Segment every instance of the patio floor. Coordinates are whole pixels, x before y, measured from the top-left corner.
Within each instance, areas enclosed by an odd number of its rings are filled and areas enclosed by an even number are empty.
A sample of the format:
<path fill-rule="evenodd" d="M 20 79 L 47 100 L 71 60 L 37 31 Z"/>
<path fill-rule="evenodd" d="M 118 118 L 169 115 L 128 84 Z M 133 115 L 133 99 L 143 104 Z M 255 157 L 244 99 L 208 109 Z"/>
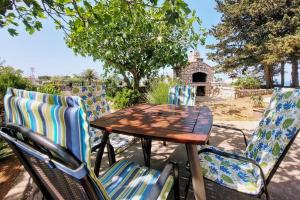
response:
<path fill-rule="evenodd" d="M 268 187 L 271 199 L 282 200 L 295 199 L 299 199 L 300 189 L 300 135 L 295 141 L 283 162 L 281 164 Z M 176 160 L 180 168 L 180 190 L 183 199 L 184 190 L 187 180 L 188 174 L 185 169 L 185 164 L 187 159 L 185 147 L 186 146 L 173 143 L 167 143 L 167 146 L 163 146 L 162 142 L 154 140 L 152 148 L 152 154 L 151 167 L 157 169 L 162 169 L 166 163 L 172 160 Z M 217 128 L 213 128 L 211 137 L 210 144 L 215 146 L 224 148 L 228 150 L 242 150 L 245 148 L 242 137 L 239 133 L 232 131 Z M 206 181 L 206 191 L 208 200 L 215 199 L 226 199 L 230 200 L 239 199 L 255 199 L 255 198 L 244 195 L 219 186 L 210 182 Z M 141 145 L 136 143 L 121 154 L 117 155 L 117 160 L 124 158 L 143 164 L 143 159 Z M 230 122 L 214 122 L 220 124 L 224 124 L 242 128 L 250 135 L 251 131 L 256 127 L 257 122 L 253 121 L 234 121 Z M 25 199 L 40 199 L 35 190 L 28 193 L 35 194 L 32 196 L 27 194 Z M 106 156 L 102 163 L 103 169 L 109 165 Z M 192 189 L 190 188 L 188 199 L 194 199 Z M 169 199 L 173 199 L 172 194 Z M 265 199 L 264 195 L 261 199 Z"/>

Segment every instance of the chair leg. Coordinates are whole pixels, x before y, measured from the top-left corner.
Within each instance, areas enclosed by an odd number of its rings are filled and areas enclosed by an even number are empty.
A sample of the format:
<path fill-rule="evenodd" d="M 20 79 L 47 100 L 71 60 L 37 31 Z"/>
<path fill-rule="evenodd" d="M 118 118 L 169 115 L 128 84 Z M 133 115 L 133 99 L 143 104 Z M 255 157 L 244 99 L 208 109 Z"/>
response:
<path fill-rule="evenodd" d="M 174 191 L 174 198 L 175 200 L 179 200 L 180 198 L 180 192 L 179 177 L 179 171 L 178 164 L 175 162 L 171 162 L 173 165 L 173 169 L 174 185 L 173 189 Z"/>
<path fill-rule="evenodd" d="M 263 188 L 265 189 L 265 193 L 266 197 L 267 200 L 270 200 L 270 197 L 268 192 L 267 187 Z"/>
<path fill-rule="evenodd" d="M 167 146 L 166 141 L 163 141 L 163 146 Z"/>
<path fill-rule="evenodd" d="M 146 139 L 144 138 L 141 140 L 143 152 L 144 158 L 145 166 L 150 167 L 151 155 L 151 148 L 152 140 L 150 139 Z"/>
<path fill-rule="evenodd" d="M 185 195 L 184 199 L 186 200 L 188 196 L 189 189 L 192 177 L 191 173 L 190 172 L 188 179 L 188 181 L 185 188 Z"/>

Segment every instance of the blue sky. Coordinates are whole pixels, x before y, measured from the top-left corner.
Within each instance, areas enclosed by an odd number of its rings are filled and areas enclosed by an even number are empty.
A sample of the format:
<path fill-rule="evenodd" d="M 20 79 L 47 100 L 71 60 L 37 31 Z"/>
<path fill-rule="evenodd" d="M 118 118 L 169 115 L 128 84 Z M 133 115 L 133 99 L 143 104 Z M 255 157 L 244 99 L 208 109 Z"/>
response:
<path fill-rule="evenodd" d="M 5 65 L 10 65 L 23 70 L 25 75 L 29 75 L 31 67 L 35 67 L 35 75 L 71 75 L 75 73 L 80 73 L 87 68 L 94 68 L 98 73 L 102 73 L 102 64 L 99 62 L 95 62 L 90 58 L 83 57 L 74 55 L 71 49 L 67 47 L 64 41 L 64 36 L 63 32 L 55 29 L 53 23 L 50 19 L 44 21 L 42 30 L 31 35 L 25 32 L 21 27 L 19 31 L 19 36 L 11 37 L 8 33 L 6 29 L 0 29 L 0 40 L 1 44 L 0 53 L 0 59 L 6 61 Z M 200 18 L 203 20 L 203 26 L 206 28 L 210 28 L 211 26 L 219 21 L 219 14 L 214 10 L 215 0 L 188 0 L 188 2 L 193 9 L 195 9 Z M 205 58 L 205 54 L 207 51 L 204 46 L 199 47 L 201 55 Z M 214 41 L 212 37 L 207 37 L 207 44 Z M 165 73 L 170 73 L 171 70 L 166 69 L 161 72 Z"/>
<path fill-rule="evenodd" d="M 0 59 L 6 61 L 5 65 L 10 65 L 23 70 L 25 75 L 29 75 L 31 66 L 35 68 L 35 75 L 69 75 L 81 73 L 83 71 L 87 68 L 94 68 L 98 73 L 102 73 L 102 64 L 99 62 L 95 62 L 90 58 L 78 56 L 75 56 L 71 49 L 67 47 L 64 41 L 64 35 L 62 31 L 55 29 L 53 22 L 49 19 L 44 21 L 42 30 L 31 35 L 25 32 L 23 27 L 19 31 L 19 36 L 11 37 L 8 33 L 6 29 L 0 29 L 0 41 L 1 45 L 0 52 Z M 196 10 L 197 15 L 202 19 L 204 28 L 208 29 L 219 22 L 220 18 L 220 14 L 215 9 L 215 0 L 187 0 L 187 1 L 191 8 Z M 204 46 L 200 46 L 199 49 L 201 56 L 204 60 L 206 62 L 212 66 L 215 64 L 205 58 L 208 51 Z M 216 42 L 212 36 L 208 36 L 205 44 L 210 44 Z M 162 73 L 167 74 L 171 73 L 170 69 L 161 70 Z"/>

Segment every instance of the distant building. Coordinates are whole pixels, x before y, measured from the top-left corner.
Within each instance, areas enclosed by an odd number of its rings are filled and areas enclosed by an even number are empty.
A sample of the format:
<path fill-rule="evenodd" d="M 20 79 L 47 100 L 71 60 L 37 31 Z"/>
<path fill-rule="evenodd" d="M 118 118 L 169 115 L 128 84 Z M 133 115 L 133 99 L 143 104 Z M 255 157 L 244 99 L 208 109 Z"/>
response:
<path fill-rule="evenodd" d="M 189 55 L 188 64 L 185 68 L 174 68 L 174 77 L 176 77 L 180 79 L 183 84 L 195 86 L 196 88 L 196 96 L 209 96 L 209 92 L 212 82 L 213 82 L 214 72 L 213 68 L 207 64 L 201 59 L 200 54 L 198 51 L 194 51 Z"/>

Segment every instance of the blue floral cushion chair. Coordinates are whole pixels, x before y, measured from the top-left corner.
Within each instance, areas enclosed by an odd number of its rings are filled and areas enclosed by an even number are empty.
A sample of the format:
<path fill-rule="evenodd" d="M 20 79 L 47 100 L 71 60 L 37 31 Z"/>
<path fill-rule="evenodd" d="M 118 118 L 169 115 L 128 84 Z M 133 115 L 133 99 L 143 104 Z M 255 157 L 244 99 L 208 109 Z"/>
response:
<path fill-rule="evenodd" d="M 290 89 L 286 90 L 282 89 L 275 89 L 269 105 L 265 111 L 262 119 L 254 132 L 250 141 L 247 145 L 246 150 L 243 154 L 237 154 L 226 152 L 214 147 L 210 146 L 201 147 L 199 154 L 203 176 L 208 179 L 226 187 L 240 192 L 259 197 L 264 193 L 265 193 L 268 200 L 269 196 L 267 186 L 278 167 L 294 140 L 299 131 L 300 125 L 300 89 Z"/>
<path fill-rule="evenodd" d="M 188 85 L 186 86 L 175 86 L 170 88 L 168 100 L 169 104 L 177 105 L 194 106 L 195 104 L 195 87 Z"/>
<path fill-rule="evenodd" d="M 78 199 L 99 199 L 104 200 L 127 199 L 166 199 L 173 185 L 177 187 L 174 191 L 178 191 L 178 182 L 172 177 L 172 171 L 177 175 L 177 168 L 172 168 L 171 164 L 167 165 L 162 172 L 142 166 L 130 161 L 122 160 L 116 163 L 99 177 L 93 172 L 91 165 L 91 150 L 89 129 L 84 102 L 80 97 L 52 95 L 28 91 L 9 88 L 4 98 L 5 112 L 5 125 L 1 127 L 0 136 L 6 140 L 47 199 L 65 199 L 69 200 Z M 178 199 L 178 192 L 175 198 Z"/>
<path fill-rule="evenodd" d="M 89 121 L 93 121 L 100 118 L 105 115 L 110 113 L 110 108 L 108 103 L 106 99 L 106 90 L 105 85 L 98 85 L 96 86 L 73 86 L 71 91 L 71 95 L 78 96 L 82 98 L 84 103 L 86 107 L 87 115 Z M 135 137 L 123 135 L 113 133 L 109 135 L 109 140 L 115 151 L 116 154 L 121 152 L 135 142 Z M 97 145 L 101 142 L 102 136 L 102 131 L 91 127 L 90 129 L 91 141 L 93 147 Z M 63 93 L 68 94 L 68 90 Z"/>

